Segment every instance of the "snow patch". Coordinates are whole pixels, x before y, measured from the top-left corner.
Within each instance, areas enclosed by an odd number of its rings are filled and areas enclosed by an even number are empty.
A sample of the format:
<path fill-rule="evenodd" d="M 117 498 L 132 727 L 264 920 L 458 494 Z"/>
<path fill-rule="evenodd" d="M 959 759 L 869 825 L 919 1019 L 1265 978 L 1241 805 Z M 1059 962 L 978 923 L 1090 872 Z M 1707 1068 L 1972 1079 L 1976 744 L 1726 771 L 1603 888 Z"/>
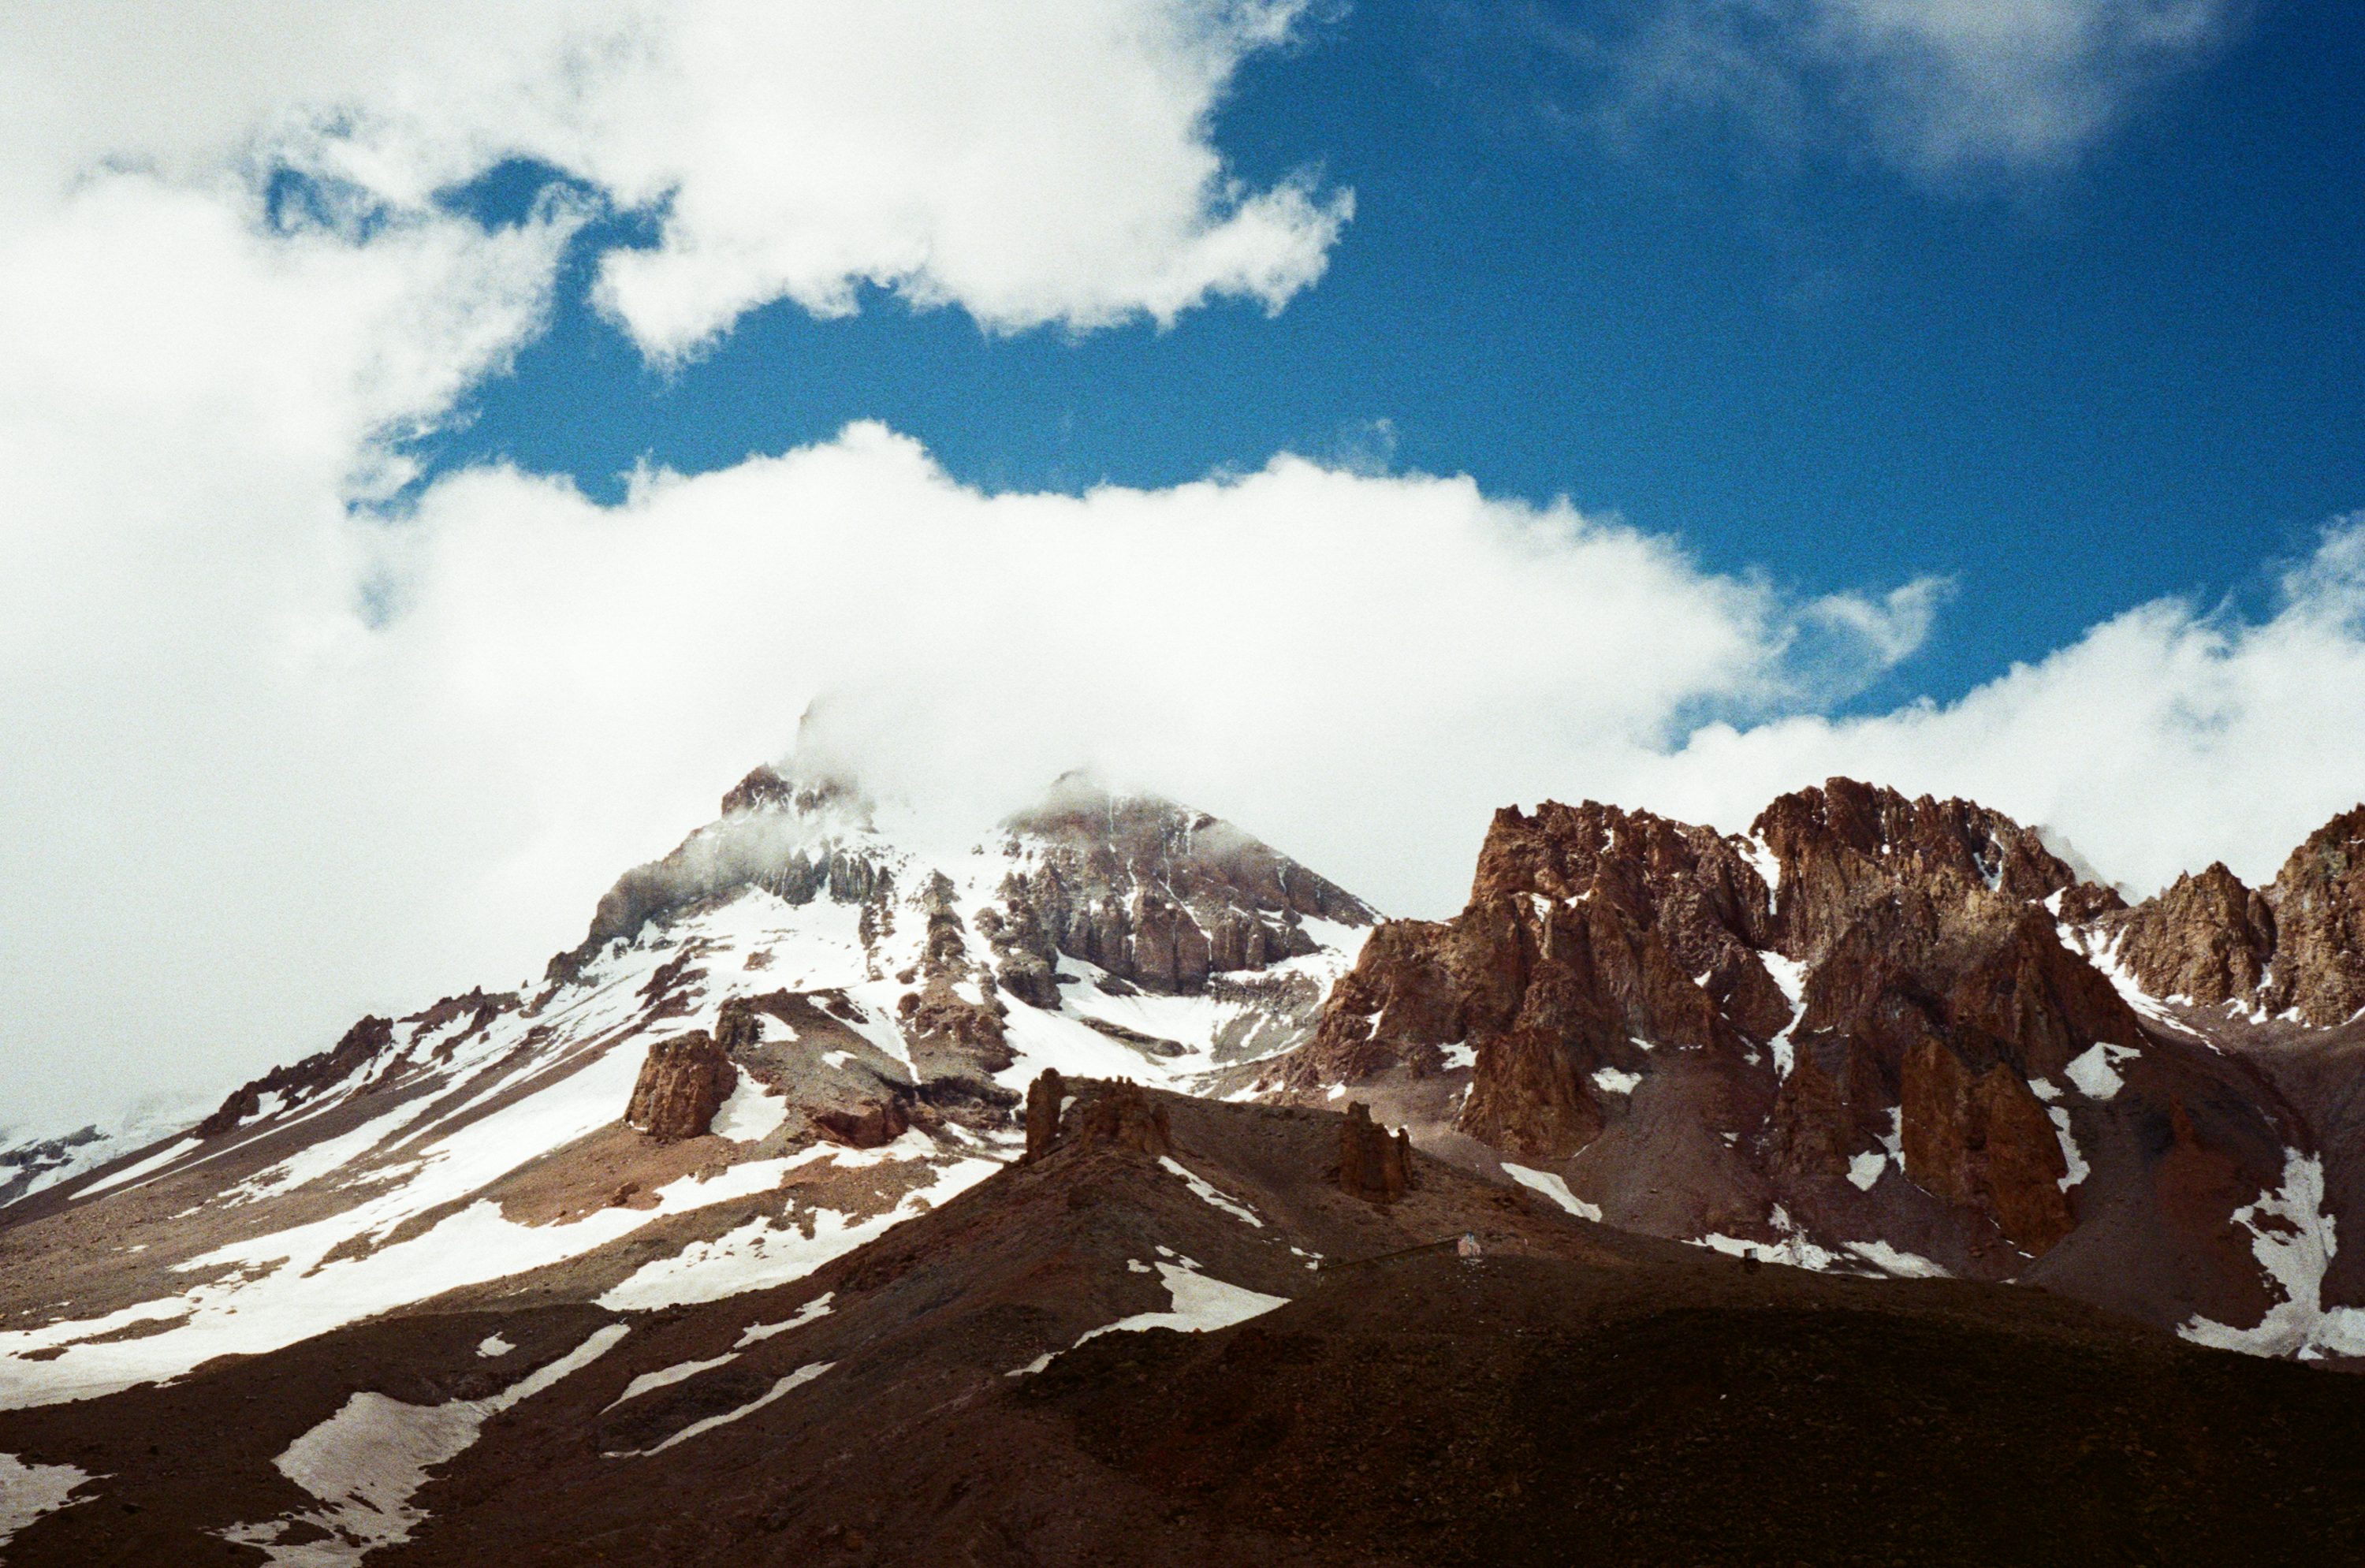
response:
<path fill-rule="evenodd" d="M 1883 1151 L 1865 1151 L 1850 1158 L 1847 1180 L 1861 1191 L 1870 1191 L 1889 1163 L 1889 1156 Z"/>
<path fill-rule="evenodd" d="M 73 1194 L 71 1201 L 77 1202 L 162 1169 L 199 1146 L 200 1139 L 186 1137 L 149 1158 L 91 1183 Z"/>
<path fill-rule="evenodd" d="M 2233 1221 L 2251 1232 L 2253 1256 L 2283 1297 L 2253 1327 L 2238 1328 L 2195 1316 L 2177 1329 L 2181 1338 L 2204 1345 L 2263 1356 L 2315 1359 L 2326 1354 L 2365 1356 L 2365 1307 L 2323 1305 L 2322 1282 L 2337 1249 L 2334 1216 L 2323 1213 L 2324 1174 L 2321 1158 L 2287 1148 L 2283 1185 L 2233 1213 Z"/>
<path fill-rule="evenodd" d="M 1604 1066 L 1592 1074 L 1592 1081 L 1606 1093 L 1631 1094 L 1642 1082 L 1642 1075 Z"/>
<path fill-rule="evenodd" d="M 1764 880 L 1769 891 L 1769 907 L 1772 895 L 1778 893 L 1781 880 L 1781 868 L 1779 860 L 1762 839 L 1753 834 L 1735 840 L 1736 846 Z"/>
<path fill-rule="evenodd" d="M 2116 1070 L 2121 1064 L 2140 1055 L 2135 1048 L 2106 1043 L 2099 1043 L 2066 1065 L 2065 1071 L 2074 1087 L 2088 1098 L 2105 1101 L 2113 1098 L 2124 1084 Z"/>
<path fill-rule="evenodd" d="M 476 1348 L 476 1355 L 482 1359 L 497 1359 L 513 1351 L 517 1347 L 497 1333 L 481 1340 Z"/>
<path fill-rule="evenodd" d="M 1223 1328 L 1287 1305 L 1290 1298 L 1256 1292 L 1203 1274 L 1194 1261 L 1185 1258 L 1177 1262 L 1160 1261 L 1155 1265 L 1168 1290 L 1171 1305 L 1167 1311 L 1137 1314 L 1084 1332 L 1070 1349 L 1106 1333 L 1140 1331 L 1162 1327 L 1193 1334 Z M 1004 1375 L 1018 1376 L 1043 1371 L 1060 1351 L 1050 1351 Z M 1171 1249 L 1159 1249 L 1171 1257 Z"/>
<path fill-rule="evenodd" d="M 374 1392 L 355 1392 L 337 1413 L 300 1436 L 273 1462 L 282 1474 L 325 1505 L 321 1509 L 220 1531 L 224 1540 L 263 1548 L 267 1562 L 283 1568 L 327 1568 L 359 1563 L 370 1551 L 405 1541 L 427 1516 L 410 1502 L 432 1468 L 449 1462 L 476 1442 L 485 1420 L 547 1389 L 611 1350 L 629 1330 L 613 1323 L 596 1331 L 574 1350 L 491 1397 L 424 1406 L 410 1405 Z M 280 1546 L 279 1540 L 297 1523 L 326 1532 L 329 1538 Z"/>
<path fill-rule="evenodd" d="M 1866 1262 L 1894 1277 L 1940 1279 L 1951 1277 L 1949 1271 L 1933 1260 L 1895 1248 L 1884 1240 L 1844 1242 L 1844 1249 Z"/>
<path fill-rule="evenodd" d="M 1514 1181 L 1544 1195 L 1568 1213 L 1578 1217 L 1597 1223 L 1603 1219 L 1603 1212 L 1598 1205 L 1576 1198 L 1567 1186 L 1564 1179 L 1557 1174 L 1537 1170 L 1506 1161 L 1501 1167 Z"/>
<path fill-rule="evenodd" d="M 1182 1179 L 1201 1200 L 1259 1228 L 1263 1226 L 1262 1220 L 1242 1204 L 1230 1198 L 1171 1157 L 1160 1157 L 1160 1163 L 1162 1168 Z"/>
<path fill-rule="evenodd" d="M 44 1515 L 90 1498 L 73 1499 L 71 1494 L 95 1478 L 72 1464 L 49 1465 L 28 1463 L 17 1456 L 0 1453 L 0 1545 L 5 1545 L 17 1532 Z"/>
<path fill-rule="evenodd" d="M 1001 1169 L 1001 1161 L 981 1158 L 958 1160 L 941 1170 L 933 1183 L 907 1193 L 892 1209 L 855 1222 L 835 1210 L 810 1210 L 811 1236 L 790 1225 L 758 1215 L 716 1239 L 693 1243 L 673 1257 L 649 1262 L 598 1299 L 610 1309 L 642 1311 L 709 1301 L 793 1282 L 879 1237 L 896 1225 L 945 1202 Z M 837 1153 L 841 1165 L 876 1163 L 859 1157 L 882 1155 L 895 1145 L 881 1149 Z"/>
<path fill-rule="evenodd" d="M 2069 1111 L 2065 1106 L 2047 1106 L 2047 1113 L 2057 1130 L 2057 1136 L 2065 1161 L 2066 1174 L 2057 1182 L 2057 1187 L 2065 1193 L 2082 1182 L 2091 1174 L 2091 1170 L 2073 1136 Z"/>
<path fill-rule="evenodd" d="M 831 1313 L 835 1292 L 828 1292 L 806 1304 L 789 1318 L 779 1322 L 753 1324 L 745 1328 L 733 1347 L 734 1350 L 741 1350 L 815 1320 Z"/>
<path fill-rule="evenodd" d="M 1783 994 L 1790 1008 L 1790 1018 L 1769 1043 L 1774 1055 L 1777 1081 L 1787 1080 L 1794 1062 L 1793 1032 L 1803 1014 L 1803 991 L 1805 965 L 1771 950 L 1757 952 L 1758 958 Z"/>
<path fill-rule="evenodd" d="M 711 1128 L 715 1134 L 736 1142 L 757 1142 L 778 1129 L 787 1120 L 788 1105 L 784 1095 L 775 1094 L 743 1069 L 739 1073 L 735 1089 L 718 1109 Z"/>
<path fill-rule="evenodd" d="M 794 1389 L 811 1382 L 831 1370 L 835 1362 L 818 1362 L 806 1365 L 778 1380 L 765 1394 L 730 1411 L 697 1421 L 648 1449 L 607 1452 L 601 1456 L 607 1458 L 650 1457 L 712 1429 L 738 1421 L 780 1399 Z"/>
<path fill-rule="evenodd" d="M 602 1414 L 643 1394 L 684 1381 L 701 1372 L 724 1365 L 738 1359 L 734 1350 L 713 1358 L 681 1362 L 653 1372 L 635 1376 L 617 1397 L 602 1409 Z"/>

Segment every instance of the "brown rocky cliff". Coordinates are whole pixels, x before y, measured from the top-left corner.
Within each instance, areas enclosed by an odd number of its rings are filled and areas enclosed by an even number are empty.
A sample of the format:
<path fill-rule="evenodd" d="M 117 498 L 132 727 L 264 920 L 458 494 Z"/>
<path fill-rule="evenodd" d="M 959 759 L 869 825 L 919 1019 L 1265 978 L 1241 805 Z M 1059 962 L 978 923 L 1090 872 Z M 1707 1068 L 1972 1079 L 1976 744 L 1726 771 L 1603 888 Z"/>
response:
<path fill-rule="evenodd" d="M 1290 1090 L 1316 1091 L 1329 1083 L 1361 1081 L 1403 1061 L 1424 1072 L 1436 1070 L 1443 1062 L 1440 1047 L 1463 1042 L 1470 1033 L 1467 988 L 1453 965 L 1464 950 L 1453 924 L 1392 920 L 1378 926 L 1368 938 L 1355 966 L 1339 980 L 1320 1015 L 1314 1039 L 1283 1062 L 1282 1084 Z"/>
<path fill-rule="evenodd" d="M 2117 958 L 2146 991 L 2161 997 L 2182 996 L 2208 1005 L 2249 999 L 2259 984 L 2277 947 L 2275 913 L 2266 898 L 2246 886 L 2220 862 L 2197 875 L 2182 874 L 2169 889 L 2133 910 L 2118 924 Z"/>
<path fill-rule="evenodd" d="M 1780 868 L 1772 945 L 1797 960 L 1816 962 L 1854 920 L 1857 909 L 1901 887 L 1911 887 L 1937 902 L 1951 902 L 1977 890 L 1991 890 L 2015 901 L 2035 902 L 2079 885 L 2075 871 L 2044 846 L 2039 835 L 2000 813 L 1964 800 L 1908 799 L 1896 790 L 1834 777 L 1824 785 L 1779 797 L 1752 824 L 1751 834 L 1767 846 Z"/>
<path fill-rule="evenodd" d="M 736 1086 L 737 1071 L 719 1042 L 706 1031 L 699 1030 L 652 1042 L 637 1081 L 624 1118 L 629 1126 L 667 1141 L 704 1136 L 711 1131 L 714 1115 Z"/>
<path fill-rule="evenodd" d="M 1836 1175 L 1844 1159 L 1881 1148 L 1892 1107 L 1910 1178 L 1928 1192 L 1978 1215 L 2025 1253 L 2040 1254 L 2068 1232 L 2071 1209 L 2057 1182 L 2067 1171 L 2055 1132 L 2029 1081 L 2042 1079 L 2060 1088 L 2068 1063 L 2099 1043 L 2136 1046 L 2146 1038 L 2140 1022 L 2103 975 L 2062 944 L 2046 910 L 1979 886 L 1932 894 L 1910 885 L 1858 908 L 1809 978 L 1793 1046 L 1798 1064 L 1782 1086 L 1776 1114 L 1777 1154 L 1790 1173 Z"/>
<path fill-rule="evenodd" d="M 2098 1043 L 2139 1045 L 2143 1025 L 2105 977 L 2061 940 L 2048 899 L 2106 910 L 2118 900 L 2084 882 L 2031 831 L 1988 809 L 1835 780 L 1776 801 L 1756 821 L 1757 843 L 1599 803 L 1498 812 L 1480 854 L 1470 905 L 1453 922 L 1384 924 L 1333 993 L 1315 1038 L 1278 1071 L 1284 1088 L 1306 1094 L 1400 1070 L 1416 1077 L 1440 1070 L 1444 1047 L 1466 1043 L 1475 1061 L 1456 1128 L 1518 1158 L 1563 1159 L 1590 1145 L 1672 1066 L 1721 1074 L 1723 1103 L 1770 1106 L 1762 1170 L 1794 1195 L 1839 1187 L 1859 1159 L 1901 1136 L 1967 1231 L 2041 1252 L 2067 1229 L 2063 1154 L 2031 1079 L 2059 1082 L 2068 1062 Z M 1767 956 L 1804 969 L 1798 1017 Z M 1777 1085 L 1776 1036 L 1794 1065 Z M 1778 891 L 1758 869 L 1767 860 L 1778 873 Z"/>
<path fill-rule="evenodd" d="M 2304 1022 L 2322 1026 L 2344 1023 L 2365 1008 L 2365 805 L 2333 819 L 2293 851 L 2267 893 L 2275 913 L 2275 971 L 2262 1002 L 2271 1014 L 2294 1008 Z"/>
<path fill-rule="evenodd" d="M 2179 879 L 2168 889 L 2123 913 L 2105 913 L 2092 925 L 2092 939 L 2114 945 L 2115 956 L 2147 993 L 2209 1005 L 2240 1002 L 2321 1027 L 2344 1024 L 2365 1008 L 2365 805 L 2332 819 L 2295 849 L 2269 887 L 2252 890 L 2221 863 Z"/>
<path fill-rule="evenodd" d="M 1935 1196 L 1987 1214 L 2003 1236 L 2025 1253 L 2040 1256 L 2069 1233 L 2075 1223 L 2069 1197 L 2058 1184 L 2068 1170 L 2046 1112 L 2021 1077 L 1999 1061 L 1975 1071 L 1945 1044 L 1925 1036 L 1904 1058 L 1901 1093 L 1901 1143 L 1906 1175 Z"/>

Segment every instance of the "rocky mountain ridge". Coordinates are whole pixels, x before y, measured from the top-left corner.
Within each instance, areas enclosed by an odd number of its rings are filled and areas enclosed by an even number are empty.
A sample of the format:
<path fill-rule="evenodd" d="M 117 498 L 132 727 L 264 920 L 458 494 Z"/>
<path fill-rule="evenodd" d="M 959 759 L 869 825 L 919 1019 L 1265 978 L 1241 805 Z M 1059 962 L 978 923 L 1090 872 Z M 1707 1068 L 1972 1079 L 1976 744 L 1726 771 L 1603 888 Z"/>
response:
<path fill-rule="evenodd" d="M 2346 1044 L 2365 878 L 2348 856 L 2361 819 L 2351 812 L 2309 838 L 2267 895 L 2247 894 L 2219 867 L 2136 905 L 2079 877 L 2036 833 L 1983 808 L 1836 780 L 1777 800 L 1740 835 L 1593 803 L 1498 812 L 1481 850 L 1468 908 L 1452 921 L 1384 923 L 1334 994 L 1311 1043 L 1255 1074 L 1258 1092 L 1306 1103 L 1352 1087 L 1425 1136 L 1564 1183 L 1575 1208 L 1639 1230 L 1784 1259 L 2043 1282 L 2217 1342 L 2313 1356 L 2365 1354 L 2365 1295 L 2333 1268 L 2337 1215 L 2315 1194 L 2347 1188 L 2364 1150 L 2337 1125 L 2345 1103 L 2279 1070 Z M 2286 909 L 2304 936 L 2280 939 Z"/>
<path fill-rule="evenodd" d="M 1903 1381 L 1864 1384 L 1876 1406 L 1942 1397 L 2056 1442 L 2038 1406 L 1995 1390 L 2015 1367 L 2072 1381 L 2109 1364 L 2109 1398 L 2166 1400 L 2124 1437 L 2125 1465 L 2155 1462 L 2176 1424 L 2250 1434 L 2264 1384 L 2208 1350 L 2365 1364 L 2365 1027 L 2343 1014 L 2357 935 L 2357 812 L 2315 834 L 2259 891 L 2215 868 L 2130 907 L 2041 834 L 1967 803 L 1834 780 L 1774 801 L 1744 834 L 1591 802 L 1498 812 L 1461 914 L 1395 922 L 1239 829 L 1165 801 L 1058 784 L 1038 807 L 947 841 L 838 778 L 757 768 L 675 852 L 622 876 L 533 994 L 469 991 L 401 1018 L 370 1018 L 141 1148 L 28 1154 L 15 1201 L 0 1205 L 0 1540 L 17 1562 L 571 1561 L 628 1542 L 648 1561 L 1435 1561 L 1474 1521 L 1494 1561 L 1549 1561 L 1566 1519 L 1497 1494 L 1541 1484 L 1536 1377 L 1590 1392 L 1549 1405 L 1550 1440 L 1600 1450 L 1595 1428 L 1619 1409 L 1679 1395 L 1707 1346 L 1737 1387 L 1760 1386 L 1797 1420 L 1735 1439 L 1756 1460 L 1844 1430 L 1880 1445 L 1922 1440 L 1819 1402 L 1866 1367 Z M 1269 1485 L 1226 1457 L 1235 1444 L 1276 1455 L 1301 1491 L 1326 1463 L 1389 1532 L 1317 1508 L 1310 1536 Z M 1447 1425 L 1333 1400 L 1302 1370 L 1368 1368 L 1393 1398 L 1443 1402 Z M 1586 1521 L 1617 1518 L 1698 1561 L 1700 1540 L 1620 1514 L 1621 1472 L 1583 1480 Z M 1665 1484 L 1723 1496 L 1750 1469 L 1700 1468 L 1697 1441 L 1668 1435 Z M 2240 1509 L 2218 1472 L 2172 1466 L 2116 1483 Z M 708 1433 L 765 1433 L 801 1458 L 748 1467 Z M 1251 1507 L 1194 1532 L 1160 1488 Z M 2285 1431 L 2266 1474 L 2316 1476 L 2309 1445 Z M 2301 1397 L 2315 1431 L 2346 1432 L 2343 1395 Z M 1163 1388 L 1173 1430 L 1139 1416 L 1127 1388 Z M 1467 1421 L 1505 1437 L 1482 1458 L 1449 1450 Z M 1205 1338 L 1200 1350 L 1112 1350 L 1107 1340 Z M 2087 1540 L 2073 1498 L 2047 1503 L 2062 1539 Z M 899 1488 L 935 1488 L 927 1517 L 896 1514 Z M 2022 1437 L 1972 1457 L 2009 1470 Z"/>
<path fill-rule="evenodd" d="M 239 1087 L 211 1114 L 143 1149 L 68 1175 L 0 1210 L 0 1407 L 77 1397 L 185 1371 L 218 1353 L 267 1353 L 368 1315 L 541 1267 L 572 1270 L 588 1294 L 660 1301 L 701 1270 L 731 1278 L 807 1266 L 853 1248 L 988 1175 L 1019 1152 L 1021 1092 L 1044 1069 L 1177 1086 L 1301 1041 L 1371 916 L 1353 898 L 1225 823 L 1159 801 L 1115 799 L 1068 779 L 1038 809 L 946 846 L 914 834 L 849 786 L 758 769 L 726 796 L 722 815 L 662 860 L 625 873 L 533 996 L 470 991 L 399 1019 L 363 1018 L 331 1047 Z"/>

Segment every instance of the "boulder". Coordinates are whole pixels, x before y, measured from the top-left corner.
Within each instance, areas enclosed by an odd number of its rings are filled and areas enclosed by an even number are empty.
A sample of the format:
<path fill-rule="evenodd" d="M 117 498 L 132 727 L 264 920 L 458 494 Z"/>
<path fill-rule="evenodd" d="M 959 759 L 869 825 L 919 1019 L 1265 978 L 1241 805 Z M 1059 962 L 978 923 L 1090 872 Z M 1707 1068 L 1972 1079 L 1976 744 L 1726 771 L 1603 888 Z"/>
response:
<path fill-rule="evenodd" d="M 697 1030 L 653 1042 L 636 1082 L 625 1117 L 628 1126 L 665 1141 L 704 1136 L 711 1131 L 714 1115 L 736 1086 L 737 1071 L 720 1043 L 706 1031 Z"/>

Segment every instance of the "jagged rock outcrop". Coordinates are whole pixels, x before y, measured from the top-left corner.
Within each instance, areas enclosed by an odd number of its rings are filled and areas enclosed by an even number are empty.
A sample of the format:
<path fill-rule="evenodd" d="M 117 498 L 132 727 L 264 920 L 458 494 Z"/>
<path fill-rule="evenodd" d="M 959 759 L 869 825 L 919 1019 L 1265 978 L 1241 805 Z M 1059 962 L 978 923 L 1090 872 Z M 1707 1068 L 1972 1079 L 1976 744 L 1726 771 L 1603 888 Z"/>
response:
<path fill-rule="evenodd" d="M 1136 1083 L 1119 1081 L 1102 1085 L 1077 1106 L 1076 1142 L 1082 1147 L 1113 1146 L 1154 1158 L 1171 1153 L 1172 1139 L 1167 1108 Z"/>
<path fill-rule="evenodd" d="M 666 1141 L 702 1137 L 711 1131 L 716 1113 L 736 1086 L 738 1072 L 718 1040 L 705 1030 L 696 1030 L 653 1042 L 638 1076 L 624 1119 L 633 1128 Z"/>
<path fill-rule="evenodd" d="M 1360 900 L 1228 823 L 1150 797 L 1117 798 L 1072 778 L 1057 786 L 1045 804 L 1008 819 L 1009 850 L 1029 862 L 1005 878 L 994 924 L 980 926 L 1000 960 L 997 973 L 1013 993 L 1044 1006 L 1056 992 L 1051 974 L 1062 951 L 1147 991 L 1195 994 L 1217 974 L 1256 969 L 1316 950 L 1303 922 L 1314 918 L 1352 926 L 1369 924 L 1375 916 Z"/>
<path fill-rule="evenodd" d="M 291 1103 L 341 1082 L 366 1066 L 393 1042 L 394 1020 L 368 1014 L 352 1025 L 334 1047 L 277 1069 L 234 1090 L 217 1111 L 191 1131 L 193 1136 L 205 1139 L 224 1134 L 258 1113 L 266 1096 L 275 1095 Z"/>
<path fill-rule="evenodd" d="M 1598 1133 L 1604 1114 L 1595 1074 L 1642 1071 L 1649 1047 L 1746 1049 L 1745 1028 L 1767 1036 L 1788 1020 L 1789 1006 L 1754 944 L 1766 933 L 1768 890 L 1741 845 L 1708 830 L 1591 802 L 1575 808 L 1547 801 L 1531 816 L 1509 808 L 1496 814 L 1482 850 L 1469 907 L 1454 923 L 1389 923 L 1373 934 L 1355 969 L 1340 982 L 1312 1044 L 1291 1063 L 1284 1081 L 1295 1087 L 1363 1076 L 1398 1060 L 1418 1073 L 1437 1070 L 1446 1046 L 1467 1043 L 1479 1067 L 1460 1121 L 1463 1130 L 1508 1150 L 1543 1158 L 1570 1154 Z"/>
<path fill-rule="evenodd" d="M 2365 1010 L 2365 805 L 2327 822 L 2292 853 L 2271 885 L 2252 890 L 2222 864 L 2182 877 L 2158 895 L 2097 924 L 2097 935 L 2146 991 L 2157 996 L 2205 1006 L 2229 1005 L 2324 1028 L 2346 1023 Z"/>
<path fill-rule="evenodd" d="M 1753 823 L 1750 835 L 1765 846 L 1778 868 L 1769 944 L 1798 961 L 1815 963 L 1855 921 L 1860 909 L 1900 888 L 1910 888 L 1936 904 L 1954 903 L 1982 889 L 2017 902 L 2035 902 L 2079 886 L 2075 870 L 2045 846 L 2039 834 L 1989 809 L 1960 800 L 1910 799 L 1892 790 L 1836 778 L 1777 799 Z"/>
<path fill-rule="evenodd" d="M 1025 1160 L 1031 1163 L 1048 1152 L 1058 1138 L 1067 1085 L 1058 1070 L 1047 1069 L 1029 1082 L 1025 1109 L 1026 1142 Z"/>
<path fill-rule="evenodd" d="M 2272 1014 L 2292 1010 L 2307 1024 L 2324 1026 L 2348 1022 L 2365 1008 L 2365 805 L 2328 821 L 2292 854 L 2268 893 L 2276 916 L 2275 974 L 2264 991 L 2263 1006 Z"/>
<path fill-rule="evenodd" d="M 2196 875 L 2186 873 L 2158 896 L 2146 902 L 2120 923 L 2116 958 L 2148 992 L 2162 997 L 2183 997 L 2210 1005 L 2249 997 L 2264 980 L 2277 946 L 2275 912 L 2265 897 L 2244 885 L 2221 861 Z"/>
<path fill-rule="evenodd" d="M 1340 1189 L 1349 1195 L 1384 1204 L 1396 1202 L 1411 1186 L 1410 1138 L 1403 1128 L 1392 1132 L 1374 1124 L 1362 1102 L 1351 1103 L 1341 1124 L 1338 1179 Z"/>
<path fill-rule="evenodd" d="M 1117 1147 L 1153 1158 L 1170 1153 L 1173 1144 L 1167 1107 L 1138 1084 L 1125 1081 L 1070 1081 L 1048 1069 L 1030 1082 L 1026 1103 L 1026 1162 L 1037 1161 L 1057 1148 Z"/>
<path fill-rule="evenodd" d="M 1775 801 L 1743 837 L 1593 802 L 1498 812 L 1481 851 L 1469 906 L 1452 922 L 1384 924 L 1335 991 L 1316 1034 L 1276 1074 L 1284 1092 L 1443 1070 L 1452 1047 L 1467 1047 L 1471 1079 L 1452 1126 L 1517 1159 L 1567 1161 L 1642 1116 L 1669 1117 L 1692 1143 L 1639 1131 L 1603 1158 L 1642 1170 L 1628 1222 L 1666 1224 L 1685 1233 L 1861 1206 L 1884 1169 L 1905 1178 L 1892 1195 L 1977 1251 L 2003 1247 L 2039 1256 L 2070 1231 L 2078 1212 L 2060 1131 L 2043 1097 L 2060 1093 L 2069 1064 L 2098 1046 L 2137 1047 L 2145 1029 L 2108 979 L 2062 940 L 2055 910 L 2070 902 L 2105 911 L 2115 902 L 2046 846 L 2040 835 L 1988 809 L 1836 780 Z"/>

